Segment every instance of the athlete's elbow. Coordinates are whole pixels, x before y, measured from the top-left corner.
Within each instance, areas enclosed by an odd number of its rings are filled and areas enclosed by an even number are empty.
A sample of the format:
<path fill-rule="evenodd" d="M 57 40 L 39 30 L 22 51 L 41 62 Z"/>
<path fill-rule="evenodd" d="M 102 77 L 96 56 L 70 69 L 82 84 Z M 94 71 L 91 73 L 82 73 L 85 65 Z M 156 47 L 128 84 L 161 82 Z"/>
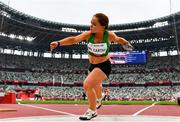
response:
<path fill-rule="evenodd" d="M 76 44 L 80 42 L 80 39 L 76 37 L 73 37 L 73 43 Z"/>
<path fill-rule="evenodd" d="M 69 42 L 72 44 L 75 44 L 76 42 L 76 38 L 73 36 L 69 36 L 71 37 L 67 37 L 69 38 Z"/>

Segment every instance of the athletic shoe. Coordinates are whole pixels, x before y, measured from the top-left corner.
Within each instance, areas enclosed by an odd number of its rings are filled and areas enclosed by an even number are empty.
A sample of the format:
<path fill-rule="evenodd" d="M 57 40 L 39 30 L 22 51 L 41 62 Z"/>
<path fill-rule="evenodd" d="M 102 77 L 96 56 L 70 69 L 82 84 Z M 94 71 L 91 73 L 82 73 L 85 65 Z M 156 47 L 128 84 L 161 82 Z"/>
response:
<path fill-rule="evenodd" d="M 80 120 L 90 120 L 95 117 L 97 116 L 97 112 L 95 111 L 91 111 L 93 110 L 88 109 L 86 113 L 82 116 L 79 117 Z"/>
<path fill-rule="evenodd" d="M 102 93 L 102 97 L 98 99 L 97 98 L 97 103 L 96 108 L 99 109 L 102 105 L 102 100 L 104 99 L 105 95 L 106 94 Z"/>

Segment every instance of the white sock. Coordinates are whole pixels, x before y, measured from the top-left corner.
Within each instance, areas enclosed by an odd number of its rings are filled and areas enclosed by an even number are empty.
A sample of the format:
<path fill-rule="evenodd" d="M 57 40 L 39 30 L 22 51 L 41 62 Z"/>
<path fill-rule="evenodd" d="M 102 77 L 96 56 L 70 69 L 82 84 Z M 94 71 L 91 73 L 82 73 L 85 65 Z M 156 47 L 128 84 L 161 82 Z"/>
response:
<path fill-rule="evenodd" d="M 100 102 L 102 98 L 100 98 L 96 100 L 98 101 L 99 102 Z"/>
<path fill-rule="evenodd" d="M 94 113 L 95 112 L 97 112 L 88 108 L 88 111 L 90 111 Z"/>

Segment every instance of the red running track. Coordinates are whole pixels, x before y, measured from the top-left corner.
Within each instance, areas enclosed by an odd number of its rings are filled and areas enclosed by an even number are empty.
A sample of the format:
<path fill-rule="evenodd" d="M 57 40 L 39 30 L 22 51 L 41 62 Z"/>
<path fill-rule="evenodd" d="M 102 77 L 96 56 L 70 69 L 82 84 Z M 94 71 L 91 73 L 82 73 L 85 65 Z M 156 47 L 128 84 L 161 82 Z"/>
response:
<path fill-rule="evenodd" d="M 0 104 L 0 109 L 10 108 L 11 109 L 15 109 L 18 111 L 12 112 L 0 112 L 0 119 L 7 118 L 25 117 L 38 116 L 60 115 L 66 115 L 68 114 L 62 112 L 66 112 L 70 114 L 80 115 L 84 113 L 87 110 L 88 106 L 86 105 L 74 105 L 50 104 L 32 104 L 32 106 L 17 104 Z M 101 115 L 132 115 L 141 110 L 151 105 L 104 105 L 98 110 L 98 114 Z M 163 116 L 180 116 L 180 106 L 176 105 L 156 105 L 154 106 L 149 108 L 145 110 L 138 114 L 139 115 L 144 115 Z M 41 108 L 34 108 L 36 107 L 43 107 Z M 44 110 L 47 109 L 49 110 Z"/>

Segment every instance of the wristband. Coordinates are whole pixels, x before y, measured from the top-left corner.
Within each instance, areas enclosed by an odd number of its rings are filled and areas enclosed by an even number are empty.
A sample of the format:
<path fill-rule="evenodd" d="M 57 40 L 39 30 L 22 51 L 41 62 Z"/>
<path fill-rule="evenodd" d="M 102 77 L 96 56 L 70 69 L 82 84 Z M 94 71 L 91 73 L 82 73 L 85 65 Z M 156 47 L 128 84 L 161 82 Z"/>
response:
<path fill-rule="evenodd" d="M 58 41 L 57 40 L 58 46 L 59 47 L 60 46 L 60 42 Z"/>

